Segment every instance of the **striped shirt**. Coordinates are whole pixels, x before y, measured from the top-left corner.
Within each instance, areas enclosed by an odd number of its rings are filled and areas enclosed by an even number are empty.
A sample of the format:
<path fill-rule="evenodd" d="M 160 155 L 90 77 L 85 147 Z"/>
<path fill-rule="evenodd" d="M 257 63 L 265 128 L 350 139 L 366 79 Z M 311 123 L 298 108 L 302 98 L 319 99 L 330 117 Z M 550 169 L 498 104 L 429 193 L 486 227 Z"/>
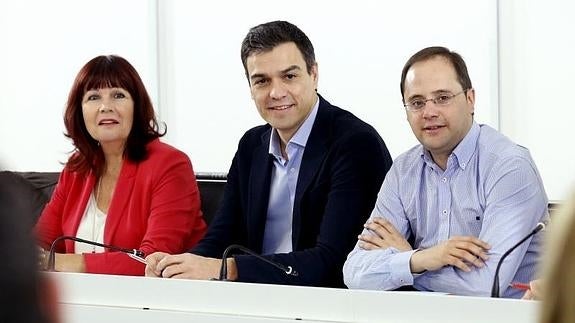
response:
<path fill-rule="evenodd" d="M 413 285 L 417 290 L 444 292 L 461 295 L 489 296 L 497 264 L 501 255 L 534 229 L 538 222 L 548 219 L 547 200 L 541 178 L 527 149 L 511 142 L 508 138 L 486 125 L 479 125 L 474 122 L 469 132 L 449 156 L 445 171 L 434 163 L 428 151 L 418 145 L 397 158 L 384 181 L 371 217 L 385 217 L 411 242 L 414 250 L 402 253 L 394 248 L 367 251 L 356 246 L 349 256 L 343 268 L 346 285 L 351 288 L 386 290 L 392 290 L 405 285 Z M 415 249 L 430 248 L 454 236 L 475 236 L 491 245 L 485 266 L 481 268 L 475 267 L 468 273 L 451 266 L 419 274 L 411 274 L 409 261 Z M 537 235 L 517 249 L 506 258 L 500 270 L 500 289 L 502 297 L 520 297 L 523 292 L 507 287 L 512 281 L 527 282 L 534 278 L 536 262 L 540 250 L 541 236 Z M 371 234 L 364 230 L 363 234 Z"/>

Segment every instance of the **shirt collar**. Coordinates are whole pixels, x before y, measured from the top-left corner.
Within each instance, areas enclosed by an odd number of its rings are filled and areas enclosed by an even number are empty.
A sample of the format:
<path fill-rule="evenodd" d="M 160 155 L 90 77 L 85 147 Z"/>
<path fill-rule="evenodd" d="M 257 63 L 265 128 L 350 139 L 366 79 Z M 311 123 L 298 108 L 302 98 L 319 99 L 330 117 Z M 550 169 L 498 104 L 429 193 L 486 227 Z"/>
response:
<path fill-rule="evenodd" d="M 459 167 L 463 169 L 467 166 L 475 150 L 479 136 L 480 132 L 480 127 L 474 120 L 470 129 L 466 135 L 462 140 L 456 147 L 450 155 L 450 159 L 452 155 L 453 156 Z M 426 150 L 421 144 L 421 156 L 427 164 L 435 164 L 428 150 Z"/>
<path fill-rule="evenodd" d="M 294 143 L 301 147 L 305 148 L 308 139 L 314 124 L 316 118 L 319 105 L 319 99 L 317 99 L 311 111 L 305 120 L 287 144 Z M 280 139 L 276 129 L 272 129 L 270 139 L 269 148 L 268 152 L 277 158 L 282 156 L 279 143 Z"/>
<path fill-rule="evenodd" d="M 454 150 L 452 154 L 456 157 L 456 160 L 460 168 L 465 169 L 471 158 L 475 150 L 477 143 L 479 137 L 480 129 L 479 125 L 473 121 L 472 125 L 470 129 L 467 134 Z"/>

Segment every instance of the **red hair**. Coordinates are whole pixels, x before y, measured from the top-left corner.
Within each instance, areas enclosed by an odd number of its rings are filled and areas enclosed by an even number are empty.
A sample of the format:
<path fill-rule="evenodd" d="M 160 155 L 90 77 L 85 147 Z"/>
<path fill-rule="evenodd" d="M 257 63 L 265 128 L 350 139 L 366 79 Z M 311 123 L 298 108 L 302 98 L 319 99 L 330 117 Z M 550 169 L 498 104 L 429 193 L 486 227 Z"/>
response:
<path fill-rule="evenodd" d="M 124 157 L 136 162 L 143 160 L 147 157 L 146 144 L 151 141 L 164 135 L 167 131 L 160 132 L 151 100 L 139 75 L 133 66 L 124 58 L 113 55 L 95 57 L 83 66 L 77 75 L 69 94 L 64 115 L 64 121 L 67 132 L 65 135 L 71 139 L 75 147 L 74 152 L 68 161 L 67 166 L 70 170 L 85 173 L 91 170 L 98 176 L 102 173 L 104 165 L 104 155 L 97 141 L 88 133 L 84 120 L 82 110 L 82 100 L 85 93 L 90 90 L 115 87 L 122 88 L 129 92 L 134 101 L 133 124 L 127 140 Z"/>

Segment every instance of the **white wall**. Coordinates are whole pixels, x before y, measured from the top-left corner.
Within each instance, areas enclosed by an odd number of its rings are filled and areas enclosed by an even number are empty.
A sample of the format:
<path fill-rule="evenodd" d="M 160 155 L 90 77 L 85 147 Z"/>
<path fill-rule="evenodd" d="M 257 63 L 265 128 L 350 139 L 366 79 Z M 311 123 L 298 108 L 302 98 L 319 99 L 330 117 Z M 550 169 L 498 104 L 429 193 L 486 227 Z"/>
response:
<path fill-rule="evenodd" d="M 573 33 L 575 29 L 575 2 L 566 0 L 508 0 L 500 2 L 500 55 L 501 131 L 517 142 L 529 148 L 542 176 L 549 198 L 555 200 L 568 199 L 575 183 L 575 156 L 573 127 L 575 123 L 575 104 L 572 99 L 574 82 L 575 66 L 573 52 L 575 44 Z"/>
<path fill-rule="evenodd" d="M 456 49 L 467 59 L 478 97 L 477 119 L 497 126 L 497 62 L 496 1 L 470 1 L 466 7 L 474 12 L 473 16 L 461 14 L 461 1 L 455 0 L 432 1 L 422 0 L 398 1 L 394 2 L 370 0 L 348 1 L 329 1 L 329 15 L 324 1 L 292 0 L 287 6 L 283 3 L 276 5 L 265 0 L 220 1 L 202 2 L 173 0 L 159 2 L 164 8 L 165 21 L 169 18 L 166 47 L 168 103 L 169 112 L 162 117 L 169 124 L 168 139 L 190 154 L 197 170 L 212 171 L 226 171 L 235 151 L 238 140 L 247 129 L 262 122 L 250 97 L 249 89 L 239 55 L 241 42 L 249 28 L 263 22 L 280 19 L 287 20 L 299 26 L 308 36 L 314 45 L 319 66 L 319 93 L 332 103 L 349 110 L 374 126 L 384 138 L 393 157 L 417 143 L 407 123 L 399 89 L 400 72 L 408 57 L 423 47 L 439 44 Z"/>
<path fill-rule="evenodd" d="M 253 0 L 186 1 L 182 0 L 107 0 L 98 2 L 82 0 L 19 0 L 0 2 L 0 39 L 3 45 L 0 55 L 0 166 L 16 170 L 60 170 L 72 145 L 63 137 L 62 112 L 73 78 L 83 64 L 96 55 L 114 53 L 122 55 L 132 62 L 141 75 L 156 104 L 158 115 L 169 126 L 166 141 L 182 149 L 191 156 L 196 171 L 227 171 L 239 138 L 248 128 L 262 123 L 252 102 L 239 56 L 240 42 L 250 27 L 269 20 L 284 19 L 293 22 L 306 32 L 314 44 L 320 72 L 319 92 L 333 103 L 349 110 L 376 127 L 388 145 L 393 158 L 416 143 L 405 119 L 398 85 L 401 68 L 408 57 L 425 46 L 442 45 L 458 51 L 466 59 L 477 96 L 476 120 L 493 126 L 531 149 L 542 174 L 550 199 L 563 199 L 574 177 L 573 153 L 560 151 L 567 143 L 566 126 L 574 123 L 573 111 L 561 102 L 568 85 L 567 77 L 573 74 L 573 64 L 567 60 L 568 42 L 555 43 L 546 35 L 573 29 L 575 23 L 568 22 L 574 5 L 560 0 L 536 1 L 503 1 L 417 0 L 395 1 L 358 0 L 354 1 L 315 1 L 293 0 L 288 3 Z"/>
<path fill-rule="evenodd" d="M 77 72 L 91 58 L 104 54 L 118 54 L 129 60 L 139 72 L 153 98 L 157 98 L 156 69 L 156 31 L 155 1 L 129 0 L 107 0 L 89 1 L 67 0 L 44 1 L 39 0 L 0 1 L 0 167 L 15 170 L 60 171 L 73 146 L 64 136 L 63 114 L 68 93 Z"/>

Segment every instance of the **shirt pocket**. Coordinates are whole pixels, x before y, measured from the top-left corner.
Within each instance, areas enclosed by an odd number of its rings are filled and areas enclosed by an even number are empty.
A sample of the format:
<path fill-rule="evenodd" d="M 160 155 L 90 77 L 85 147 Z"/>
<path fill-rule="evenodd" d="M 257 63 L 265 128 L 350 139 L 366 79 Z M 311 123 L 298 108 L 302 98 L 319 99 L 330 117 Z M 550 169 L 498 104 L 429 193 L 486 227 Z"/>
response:
<path fill-rule="evenodd" d="M 470 236 L 479 237 L 482 227 L 483 220 L 484 216 L 483 210 L 479 207 L 473 207 L 464 207 L 459 210 L 452 215 L 452 232 L 451 236 Z"/>

